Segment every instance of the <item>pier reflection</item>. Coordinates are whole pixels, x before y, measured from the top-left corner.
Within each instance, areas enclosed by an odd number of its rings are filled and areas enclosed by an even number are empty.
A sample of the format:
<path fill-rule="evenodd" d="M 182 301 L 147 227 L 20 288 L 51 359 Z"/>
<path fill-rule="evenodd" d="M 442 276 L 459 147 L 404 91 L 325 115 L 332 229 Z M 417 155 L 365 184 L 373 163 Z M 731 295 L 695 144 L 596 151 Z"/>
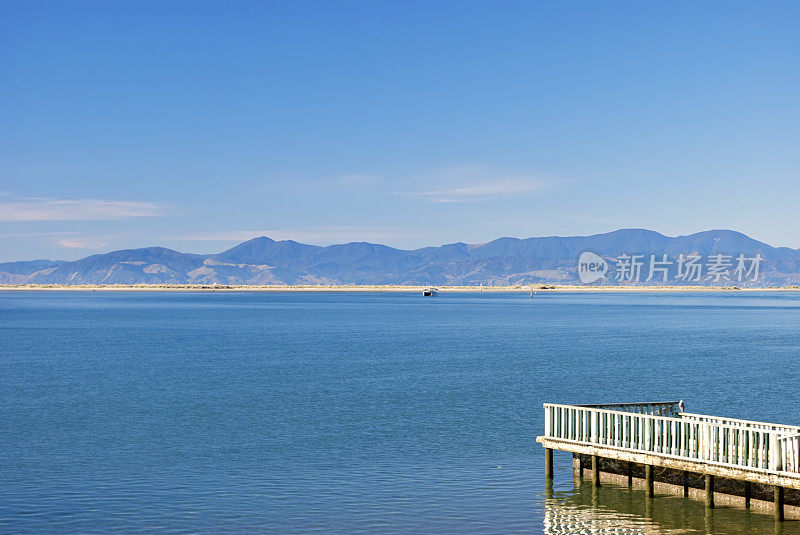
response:
<path fill-rule="evenodd" d="M 719 507 L 708 511 L 703 503 L 676 496 L 658 496 L 648 499 L 644 490 L 635 490 L 611 485 L 595 488 L 585 482 L 570 491 L 553 492 L 551 487 L 547 487 L 544 510 L 543 533 L 550 535 L 562 534 L 623 535 L 646 534 L 723 534 L 727 535 L 748 534 L 761 534 L 800 535 L 800 521 L 776 522 L 771 515 L 757 513 L 741 509 Z"/>

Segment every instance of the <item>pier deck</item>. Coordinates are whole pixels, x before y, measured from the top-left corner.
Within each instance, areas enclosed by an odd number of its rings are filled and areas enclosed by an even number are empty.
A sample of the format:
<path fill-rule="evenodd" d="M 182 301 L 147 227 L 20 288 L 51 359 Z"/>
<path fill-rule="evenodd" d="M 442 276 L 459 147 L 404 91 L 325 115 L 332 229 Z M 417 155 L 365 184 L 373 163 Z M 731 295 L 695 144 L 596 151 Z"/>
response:
<path fill-rule="evenodd" d="M 536 439 L 544 446 L 546 453 L 546 477 L 552 477 L 552 450 L 572 452 L 578 459 L 578 469 L 583 471 L 581 456 L 590 456 L 593 483 L 599 485 L 601 471 L 615 463 L 618 472 L 621 464 L 625 462 L 629 483 L 633 473 L 643 473 L 648 493 L 653 494 L 654 467 L 673 473 L 694 474 L 704 477 L 706 506 L 714 507 L 714 477 L 743 482 L 743 496 L 749 506 L 751 484 L 773 488 L 776 518 L 783 519 L 785 488 L 800 496 L 800 427 L 680 412 L 678 402 L 651 402 L 596 405 L 579 405 L 545 404 L 545 433 Z M 642 465 L 643 469 L 633 469 L 633 465 Z M 688 486 L 684 494 L 688 496 Z"/>

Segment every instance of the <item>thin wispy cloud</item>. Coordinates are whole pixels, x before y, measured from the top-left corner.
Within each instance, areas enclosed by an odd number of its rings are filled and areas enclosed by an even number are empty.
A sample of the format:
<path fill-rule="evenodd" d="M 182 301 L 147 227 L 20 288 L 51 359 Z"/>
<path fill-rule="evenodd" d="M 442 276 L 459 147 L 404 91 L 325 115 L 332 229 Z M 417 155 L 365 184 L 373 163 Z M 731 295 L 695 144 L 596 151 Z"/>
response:
<path fill-rule="evenodd" d="M 374 173 L 353 172 L 341 174 L 314 176 L 292 175 L 283 175 L 263 177 L 255 177 L 247 188 L 247 193 L 268 193 L 273 194 L 277 191 L 293 191 L 301 189 L 323 192 L 327 195 L 330 191 L 341 190 L 365 190 L 380 185 L 386 178 Z"/>
<path fill-rule="evenodd" d="M 92 234 L 81 231 L 41 231 L 39 232 L 22 232 L 0 233 L 0 239 L 17 239 L 24 238 L 26 243 L 36 242 L 60 249 L 74 250 L 77 254 L 84 255 L 89 252 L 100 252 L 106 250 L 111 246 L 120 246 L 125 244 L 131 235 L 125 233 L 105 234 Z"/>
<path fill-rule="evenodd" d="M 479 182 L 457 187 L 424 191 L 396 193 L 400 195 L 423 198 L 437 203 L 452 203 L 473 201 L 502 196 L 529 193 L 541 190 L 546 187 L 543 182 L 533 179 L 518 177 Z"/>
<path fill-rule="evenodd" d="M 106 241 L 101 239 L 91 238 L 63 238 L 57 240 L 57 243 L 60 247 L 74 249 L 97 250 L 103 249 L 110 244 Z"/>
<path fill-rule="evenodd" d="M 47 198 L 13 198 L 9 199 L 0 199 L 0 221 L 8 222 L 41 221 L 77 221 L 112 220 L 141 217 L 154 217 L 163 215 L 163 207 L 157 203 L 147 202 L 107 200 L 99 199 L 76 199 L 72 200 Z"/>
<path fill-rule="evenodd" d="M 435 184 L 439 186 L 426 189 L 393 192 L 394 195 L 417 198 L 431 202 L 442 203 L 455 203 L 477 201 L 507 196 L 522 195 L 533 193 L 548 188 L 548 183 L 536 177 L 524 175 L 503 173 L 494 171 L 483 166 L 470 165 L 448 168 L 414 177 L 409 180 L 418 183 Z"/>
<path fill-rule="evenodd" d="M 22 232 L 0 233 L 0 238 L 45 238 L 76 235 L 80 233 L 72 231 L 58 231 L 56 232 Z"/>

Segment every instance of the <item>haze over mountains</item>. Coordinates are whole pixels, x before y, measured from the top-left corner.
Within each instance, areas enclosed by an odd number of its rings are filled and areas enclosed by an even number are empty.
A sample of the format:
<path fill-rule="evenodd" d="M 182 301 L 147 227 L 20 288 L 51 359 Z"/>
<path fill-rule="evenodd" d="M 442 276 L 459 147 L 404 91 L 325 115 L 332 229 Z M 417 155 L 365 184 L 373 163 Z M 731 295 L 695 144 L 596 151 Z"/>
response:
<path fill-rule="evenodd" d="M 757 280 L 738 281 L 733 277 L 716 281 L 705 277 L 692 281 L 674 280 L 676 265 L 669 267 L 668 284 L 763 286 L 800 284 L 800 250 L 771 246 L 732 230 L 716 230 L 674 237 L 643 229 L 624 229 L 613 232 L 582 237 L 502 238 L 483 244 L 456 243 L 413 250 L 399 250 L 384 245 L 358 242 L 323 247 L 261 237 L 252 239 L 220 253 L 203 255 L 184 253 L 160 247 L 124 250 L 94 255 L 75 261 L 57 261 L 43 260 L 0 263 L 0 284 L 127 284 L 324 285 L 481 285 L 579 284 L 577 262 L 581 252 L 592 251 L 611 264 L 631 255 L 642 255 L 642 277 L 638 284 L 664 284 L 659 277 L 645 282 L 650 255 L 666 255 L 673 260 L 682 255 L 696 254 L 705 259 L 717 254 L 730 255 L 733 265 L 738 254 L 763 257 Z M 636 281 L 618 280 L 611 273 L 597 284 L 629 284 Z"/>

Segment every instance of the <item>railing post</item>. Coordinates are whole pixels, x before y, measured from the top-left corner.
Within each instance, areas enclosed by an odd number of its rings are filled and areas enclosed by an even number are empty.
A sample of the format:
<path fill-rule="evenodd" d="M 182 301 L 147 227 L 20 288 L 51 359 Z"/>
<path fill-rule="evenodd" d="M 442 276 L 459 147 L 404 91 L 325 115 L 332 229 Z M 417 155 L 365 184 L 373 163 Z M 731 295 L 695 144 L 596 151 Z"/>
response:
<path fill-rule="evenodd" d="M 660 448 L 661 436 L 661 432 L 662 422 L 657 419 L 651 419 L 652 426 L 653 430 L 652 437 L 653 435 L 653 443 L 650 451 L 659 452 Z"/>
<path fill-rule="evenodd" d="M 644 424 L 644 419 L 640 416 L 636 416 L 637 438 L 637 449 L 644 450 L 644 432 L 643 428 Z"/>
<path fill-rule="evenodd" d="M 591 441 L 590 434 L 591 425 L 590 420 L 591 416 L 591 412 L 587 410 L 584 411 L 583 426 L 583 433 L 586 441 Z"/>
<path fill-rule="evenodd" d="M 628 441 L 628 430 L 627 421 L 628 419 L 627 415 L 622 415 L 621 420 L 621 428 L 620 447 L 628 447 L 629 442 Z"/>
<path fill-rule="evenodd" d="M 769 451 L 769 461 L 768 465 L 770 470 L 774 470 L 775 471 L 780 470 L 780 457 L 778 441 L 776 435 L 770 432 L 769 437 L 770 446 Z"/>
<path fill-rule="evenodd" d="M 746 466 L 745 450 L 746 435 L 746 431 L 742 429 L 736 431 L 736 434 L 738 443 L 737 444 L 737 464 L 741 465 Z"/>
<path fill-rule="evenodd" d="M 549 436 L 548 437 L 552 436 L 551 433 L 551 408 L 546 406 L 545 407 L 545 436 Z"/>
<path fill-rule="evenodd" d="M 570 441 L 572 438 L 572 415 L 573 409 L 568 409 L 564 412 L 566 412 L 566 438 Z"/>
<path fill-rule="evenodd" d="M 553 423 L 554 417 L 553 419 L 555 409 L 552 407 L 546 407 L 545 414 L 545 432 L 547 436 L 552 436 L 553 432 Z"/>
<path fill-rule="evenodd" d="M 702 460 L 711 460 L 711 426 L 708 424 L 703 424 L 699 431 L 701 431 L 700 436 L 700 449 L 702 452 Z"/>
<path fill-rule="evenodd" d="M 670 448 L 669 450 L 670 454 L 675 455 L 677 454 L 679 449 L 678 430 L 678 422 L 670 422 L 669 426 L 671 435 L 670 438 Z"/>
<path fill-rule="evenodd" d="M 578 420 L 578 409 L 574 409 L 570 411 L 571 433 L 571 440 L 578 440 L 578 430 L 577 426 Z"/>

